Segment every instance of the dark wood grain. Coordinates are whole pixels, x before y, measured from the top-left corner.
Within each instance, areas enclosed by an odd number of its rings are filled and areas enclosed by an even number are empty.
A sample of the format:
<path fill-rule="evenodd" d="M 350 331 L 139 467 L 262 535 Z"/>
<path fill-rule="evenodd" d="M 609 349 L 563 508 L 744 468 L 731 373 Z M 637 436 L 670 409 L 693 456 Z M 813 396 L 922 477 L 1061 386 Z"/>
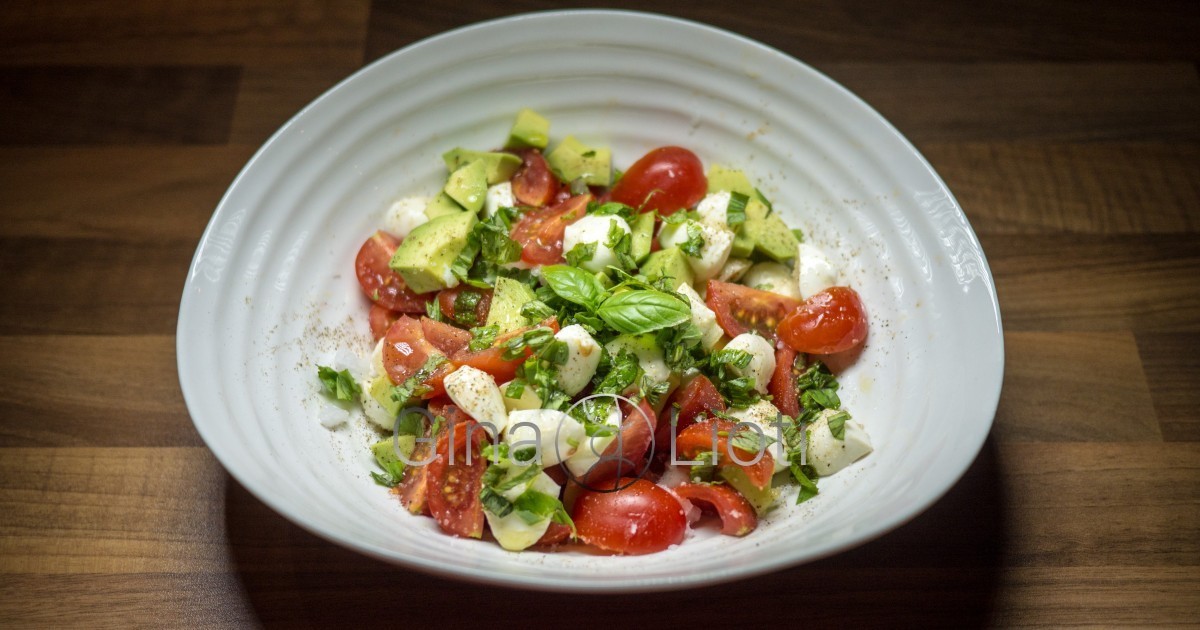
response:
<path fill-rule="evenodd" d="M 1136 337 L 1142 363 L 1164 439 L 1168 440 L 1200 442 L 1200 387 L 1200 334 L 1190 333 L 1163 333 L 1139 332 Z"/>

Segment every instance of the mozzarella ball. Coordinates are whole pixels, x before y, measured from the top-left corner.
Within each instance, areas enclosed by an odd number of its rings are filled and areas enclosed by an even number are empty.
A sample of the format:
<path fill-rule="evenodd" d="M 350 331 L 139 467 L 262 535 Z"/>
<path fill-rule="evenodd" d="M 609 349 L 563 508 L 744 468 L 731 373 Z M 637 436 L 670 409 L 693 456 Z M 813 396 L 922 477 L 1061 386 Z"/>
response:
<path fill-rule="evenodd" d="M 620 231 L 628 234 L 632 232 L 626 221 L 618 216 L 606 215 L 588 215 L 565 227 L 563 241 L 563 249 L 564 255 L 579 244 L 595 243 L 596 247 L 593 257 L 589 260 L 581 263 L 581 267 L 593 272 L 604 271 L 608 265 L 617 265 L 618 258 L 611 248 L 606 245 L 611 227 L 614 223 Z"/>
<path fill-rule="evenodd" d="M 503 396 L 491 375 L 481 370 L 468 366 L 462 366 L 445 377 L 444 384 L 447 394 L 455 404 L 467 414 L 486 427 L 490 424 L 494 435 L 498 435 L 505 427 L 507 423 L 508 413 L 504 403 Z"/>
<path fill-rule="evenodd" d="M 386 213 L 384 221 L 384 227 L 390 233 L 401 238 L 406 237 L 413 229 L 429 220 L 424 211 L 428 202 L 427 198 L 411 197 L 398 200 L 392 204 Z"/>
<path fill-rule="evenodd" d="M 791 269 L 784 265 L 776 262 L 762 262 L 754 265 L 748 270 L 742 279 L 741 283 L 748 287 L 771 292 L 796 299 L 801 299 L 800 292 L 796 278 Z"/>
<path fill-rule="evenodd" d="M 745 368 L 732 368 L 740 376 L 748 376 L 754 380 L 756 390 L 761 393 L 766 393 L 768 385 L 775 368 L 774 346 L 762 337 L 752 333 L 743 333 L 734 338 L 725 346 L 725 350 L 742 350 L 748 352 L 751 356 L 749 363 Z"/>

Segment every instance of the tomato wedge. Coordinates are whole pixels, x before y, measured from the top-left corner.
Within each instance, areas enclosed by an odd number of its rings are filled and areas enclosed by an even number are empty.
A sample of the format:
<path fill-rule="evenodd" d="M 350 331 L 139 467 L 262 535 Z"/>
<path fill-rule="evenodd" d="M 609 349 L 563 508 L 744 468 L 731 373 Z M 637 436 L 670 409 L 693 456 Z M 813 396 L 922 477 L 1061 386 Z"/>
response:
<path fill-rule="evenodd" d="M 732 536 L 743 536 L 753 531 L 757 525 L 757 514 L 752 505 L 734 489 L 724 484 L 709 484 L 685 483 L 673 488 L 674 493 L 678 496 L 715 512 L 722 522 L 721 533 Z"/>
<path fill-rule="evenodd" d="M 671 444 L 679 433 L 693 424 L 701 413 L 707 413 L 711 416 L 713 410 L 725 412 L 726 406 L 722 397 L 711 381 L 705 375 L 698 375 L 671 394 L 660 415 L 655 435 L 655 452 L 669 452 Z M 670 420 L 674 406 L 678 404 L 678 414 L 676 420 L 676 426 L 672 428 Z"/>
<path fill-rule="evenodd" d="M 482 448 L 488 444 L 487 432 L 472 420 L 454 423 L 438 440 L 435 459 L 428 465 L 428 500 L 430 512 L 443 531 L 456 536 L 478 538 L 482 535 L 485 518 L 479 495 L 482 484 L 482 477 L 489 463 L 482 455 Z"/>
<path fill-rule="evenodd" d="M 493 295 L 493 289 L 484 289 L 463 285 L 457 287 L 440 291 L 437 295 L 440 310 L 448 321 L 467 327 L 483 326 L 486 322 Z M 467 312 L 460 312 L 460 307 L 472 307 Z"/>
<path fill-rule="evenodd" d="M 539 151 L 535 149 L 527 149 L 516 152 L 523 162 L 511 180 L 514 196 L 521 204 L 537 208 L 545 205 L 550 202 L 560 188 L 560 183 L 550 169 L 547 162 Z"/>
<path fill-rule="evenodd" d="M 583 217 L 592 198 L 590 194 L 583 194 L 574 196 L 552 206 L 527 212 L 521 217 L 513 228 L 511 238 L 522 245 L 522 261 L 533 264 L 554 264 L 563 261 L 563 237 L 566 226 Z"/>
<path fill-rule="evenodd" d="M 369 326 L 373 338 L 376 342 L 383 337 L 391 326 L 403 313 L 393 311 L 374 302 L 370 309 L 368 318 Z"/>
<path fill-rule="evenodd" d="M 610 552 L 635 555 L 657 552 L 682 542 L 687 527 L 685 513 L 679 500 L 667 490 L 643 479 L 622 478 L 619 483 L 622 489 L 610 492 L 582 491 L 574 503 L 572 518 L 576 526 L 579 539 L 586 543 Z"/>
<path fill-rule="evenodd" d="M 427 317 L 422 317 L 420 321 L 423 334 L 429 342 L 442 354 L 448 357 L 452 357 L 465 348 L 469 343 L 471 336 L 469 332 L 442 322 L 437 321 Z"/>
<path fill-rule="evenodd" d="M 638 160 L 626 171 L 611 191 L 612 199 L 645 212 L 657 211 L 664 216 L 695 205 L 704 197 L 707 191 L 707 182 L 700 159 L 690 150 L 675 145 L 653 149 Z"/>
<path fill-rule="evenodd" d="M 494 377 L 499 384 L 514 379 L 518 369 L 531 352 L 527 349 L 524 354 L 514 359 L 504 359 L 504 346 L 507 341 L 533 328 L 529 327 L 500 336 L 492 347 L 479 351 L 472 351 L 467 348 L 465 342 L 461 349 L 451 354 L 451 360 L 457 365 L 467 365 L 486 372 Z M 556 333 L 559 327 L 556 319 L 552 317 L 543 322 L 538 326 L 547 327 Z M 466 334 L 468 343 L 471 334 L 460 331 Z"/>
<path fill-rule="evenodd" d="M 387 309 L 410 313 L 423 313 L 432 296 L 417 294 L 408 289 L 402 277 L 387 265 L 391 259 L 401 240 L 383 231 L 376 231 L 361 247 L 356 257 L 355 269 L 358 280 L 363 291 L 373 302 Z"/>
<path fill-rule="evenodd" d="M 803 369 L 803 357 L 787 344 L 780 344 L 775 353 L 776 366 L 768 385 L 768 392 L 772 397 L 772 402 L 781 413 L 795 419 L 801 413 L 796 383 L 799 375 Z M 800 359 L 799 366 L 796 359 Z"/>
<path fill-rule="evenodd" d="M 535 544 L 539 546 L 550 546 L 558 544 L 569 538 L 571 534 L 571 530 L 569 526 L 555 522 L 551 522 L 547 530 L 539 540 Z"/>
<path fill-rule="evenodd" d="M 814 354 L 832 354 L 849 350 L 862 343 L 867 335 L 868 324 L 863 304 L 857 292 L 850 288 L 838 286 L 827 289 L 810 297 L 781 322 L 779 328 L 779 338 L 797 351 Z"/>
<path fill-rule="evenodd" d="M 653 409 L 644 397 L 635 407 L 623 401 L 621 405 L 624 415 L 620 430 L 619 438 L 610 443 L 595 465 L 579 478 L 578 482 L 586 488 L 603 490 L 618 487 L 613 482 L 626 474 L 639 474 L 645 466 L 645 457 L 656 429 L 657 419 Z"/>
<path fill-rule="evenodd" d="M 388 330 L 384 338 L 383 353 L 383 363 L 390 380 L 395 384 L 400 385 L 419 371 L 430 357 L 445 354 L 427 338 L 421 322 L 408 316 L 402 316 Z M 428 399 L 444 392 L 443 379 L 454 368 L 448 361 L 441 364 L 423 383 L 432 389 L 422 397 Z"/>
<path fill-rule="evenodd" d="M 764 451 L 756 462 L 748 464 L 738 463 L 752 461 L 758 454 L 730 445 L 729 438 L 735 431 L 736 423 L 717 418 L 706 418 L 681 431 L 676 441 L 677 456 L 684 460 L 691 460 L 701 453 L 715 451 L 718 455 L 717 464 L 721 467 L 731 466 L 741 468 L 745 473 L 749 481 L 757 488 L 764 489 L 769 487 L 774 470 L 774 459 L 769 451 Z M 716 436 L 714 445 L 714 432 Z"/>
<path fill-rule="evenodd" d="M 770 340 L 777 340 L 776 331 L 783 319 L 801 305 L 801 301 L 771 292 L 755 289 L 741 285 L 713 280 L 708 280 L 706 302 L 709 308 L 715 312 L 718 323 L 729 336 L 734 337 L 740 334 L 753 331 Z"/>

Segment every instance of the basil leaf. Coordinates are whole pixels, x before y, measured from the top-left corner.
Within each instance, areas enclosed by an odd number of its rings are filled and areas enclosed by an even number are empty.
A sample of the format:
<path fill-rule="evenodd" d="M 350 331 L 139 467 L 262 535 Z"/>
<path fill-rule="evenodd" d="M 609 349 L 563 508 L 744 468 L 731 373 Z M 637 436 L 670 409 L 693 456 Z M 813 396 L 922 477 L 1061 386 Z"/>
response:
<path fill-rule="evenodd" d="M 726 209 L 727 224 L 735 228 L 746 221 L 746 216 L 745 209 L 748 201 L 748 197 L 741 193 L 735 192 L 731 192 L 731 196 Z"/>
<path fill-rule="evenodd" d="M 593 310 L 597 308 L 604 300 L 606 293 L 605 289 L 594 275 L 584 270 L 565 265 L 551 265 L 542 268 L 542 276 L 554 293 L 563 299 Z"/>
<path fill-rule="evenodd" d="M 593 242 L 581 242 L 576 245 L 569 251 L 565 253 L 564 257 L 568 265 L 574 267 L 581 267 L 583 263 L 590 261 L 594 258 L 597 248 L 597 243 Z"/>
<path fill-rule="evenodd" d="M 830 416 L 827 422 L 831 434 L 838 440 L 844 441 L 845 437 L 845 423 L 850 417 L 849 413 L 845 411 L 841 411 L 831 416 Z"/>
<path fill-rule="evenodd" d="M 326 390 L 330 394 L 338 401 L 352 401 L 362 392 L 360 387 L 348 370 L 336 371 L 326 366 L 318 366 L 318 377 Z"/>
<path fill-rule="evenodd" d="M 474 327 L 470 329 L 472 337 L 468 345 L 469 350 L 473 352 L 478 352 L 490 348 L 495 342 L 499 333 L 499 324 L 493 324 L 493 325 L 481 327 Z"/>
<path fill-rule="evenodd" d="M 639 334 L 681 324 L 690 320 L 691 312 L 687 303 L 669 294 L 655 290 L 633 290 L 618 294 L 604 301 L 596 313 L 611 327 L 619 332 L 629 334 Z"/>
<path fill-rule="evenodd" d="M 802 503 L 816 496 L 819 493 L 816 482 L 817 476 L 814 470 L 809 466 L 802 466 L 796 461 L 790 462 L 790 471 L 793 477 L 800 486 L 800 491 L 796 503 Z"/>

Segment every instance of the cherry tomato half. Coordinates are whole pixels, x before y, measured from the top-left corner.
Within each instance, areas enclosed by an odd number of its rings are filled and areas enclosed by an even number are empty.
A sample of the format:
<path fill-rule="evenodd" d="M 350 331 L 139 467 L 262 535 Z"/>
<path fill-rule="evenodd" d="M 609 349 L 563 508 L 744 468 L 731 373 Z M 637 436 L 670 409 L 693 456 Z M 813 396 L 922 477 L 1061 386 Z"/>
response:
<path fill-rule="evenodd" d="M 492 347 L 477 351 L 472 351 L 464 344 L 462 348 L 450 355 L 453 362 L 457 365 L 467 365 L 483 371 L 493 376 L 498 383 L 502 383 L 512 380 L 525 359 L 531 353 L 528 349 L 521 355 L 514 359 L 505 359 L 503 355 L 505 350 L 504 346 L 507 341 L 531 329 L 531 327 L 511 332 L 498 338 Z M 557 320 L 552 317 L 543 322 L 539 326 L 547 327 L 556 333 L 559 329 Z"/>
<path fill-rule="evenodd" d="M 646 455 L 656 428 L 657 420 L 653 409 L 644 397 L 635 407 L 621 401 L 621 409 L 624 415 L 618 439 L 610 443 L 600 458 L 592 468 L 578 478 L 578 482 L 587 488 L 599 490 L 617 488 L 616 481 L 626 474 L 639 474 L 644 468 Z"/>
<path fill-rule="evenodd" d="M 483 326 L 486 322 L 493 295 L 493 289 L 483 289 L 464 285 L 438 292 L 437 297 L 440 309 L 447 321 L 466 327 Z M 468 312 L 460 312 L 460 307 L 472 306 Z"/>
<path fill-rule="evenodd" d="M 574 503 L 572 518 L 576 526 L 579 540 L 607 551 L 632 555 L 653 553 L 682 542 L 687 527 L 685 513 L 679 500 L 667 490 L 643 479 L 622 478 L 619 484 L 623 489 L 610 492 L 582 491 Z"/>
<path fill-rule="evenodd" d="M 680 432 L 676 440 L 677 455 L 682 459 L 691 460 L 702 452 L 714 452 L 718 453 L 717 464 L 721 467 L 734 466 L 742 469 L 751 483 L 757 487 L 764 489 L 769 487 L 774 470 L 774 459 L 769 451 L 764 451 L 756 462 L 748 464 L 738 463 L 753 461 L 759 455 L 730 445 L 729 437 L 736 430 L 736 423 L 721 419 L 707 418 L 692 425 Z"/>
<path fill-rule="evenodd" d="M 768 385 L 768 392 L 772 397 L 772 402 L 780 412 L 792 418 L 796 418 L 800 413 L 800 407 L 796 383 L 799 375 L 803 369 L 803 357 L 793 349 L 785 344 L 780 344 L 775 353 L 776 366 Z M 798 366 L 796 360 L 800 359 Z"/>
<path fill-rule="evenodd" d="M 514 226 L 511 237 L 522 245 L 522 260 L 532 264 L 554 264 L 563 261 L 563 237 L 566 226 L 583 217 L 589 201 L 593 198 L 589 193 L 572 197 L 554 205 L 525 213 Z"/>
<path fill-rule="evenodd" d="M 383 353 L 383 363 L 390 380 L 395 384 L 401 384 L 420 370 L 431 356 L 445 354 L 427 338 L 420 321 L 407 316 L 398 319 L 388 330 L 384 338 Z M 449 361 L 441 364 L 423 384 L 429 386 L 432 390 L 422 397 L 428 399 L 444 392 L 443 380 L 453 368 Z"/>
<path fill-rule="evenodd" d="M 701 161 L 692 151 L 675 145 L 653 149 L 638 160 L 626 171 L 611 191 L 611 199 L 645 212 L 657 211 L 664 216 L 695 205 L 706 195 L 707 182 Z"/>
<path fill-rule="evenodd" d="M 376 342 L 383 337 L 394 322 L 403 314 L 397 311 L 393 311 L 378 304 L 373 303 L 370 309 L 368 318 L 369 326 L 373 338 Z"/>
<path fill-rule="evenodd" d="M 673 492 L 679 497 L 715 512 L 722 521 L 721 534 L 734 536 L 745 536 L 757 527 L 757 514 L 752 505 L 734 489 L 724 484 L 684 483 L 674 488 Z"/>
<path fill-rule="evenodd" d="M 515 152 L 522 158 L 523 164 L 512 177 L 513 194 L 517 201 L 524 205 L 540 208 L 550 202 L 558 192 L 560 188 L 560 184 L 540 152 L 535 149 L 528 149 Z"/>
<path fill-rule="evenodd" d="M 408 289 L 402 277 L 387 265 L 391 259 L 401 240 L 383 231 L 376 231 L 361 247 L 356 257 L 355 269 L 358 280 L 363 291 L 373 302 L 391 310 L 410 313 L 425 313 L 425 306 L 433 297 L 428 295 L 419 295 Z"/>
<path fill-rule="evenodd" d="M 430 511 L 442 530 L 456 536 L 478 538 L 482 535 L 485 518 L 480 498 L 483 475 L 489 463 L 482 455 L 482 449 L 488 442 L 488 435 L 482 427 L 472 420 L 456 423 L 438 439 L 435 459 L 427 465 L 429 480 L 428 502 Z"/>
<path fill-rule="evenodd" d="M 813 354 L 831 354 L 849 350 L 865 341 L 868 329 L 867 319 L 860 296 L 853 289 L 846 287 L 833 287 L 812 296 L 786 317 L 779 325 L 779 338 L 797 351 Z"/>
<path fill-rule="evenodd" d="M 711 381 L 703 375 L 698 375 L 671 394 L 661 413 L 655 435 L 655 448 L 657 452 L 669 452 L 672 443 L 680 432 L 693 424 L 701 413 L 706 413 L 711 416 L 713 410 L 725 412 L 726 406 L 722 397 Z M 676 405 L 678 405 L 678 412 L 675 426 L 671 427 L 671 416 Z"/>
<path fill-rule="evenodd" d="M 742 333 L 754 331 L 769 340 L 776 340 L 776 329 L 784 318 L 802 303 L 798 300 L 771 292 L 755 289 L 741 285 L 713 280 L 709 280 L 707 285 L 706 304 L 715 312 L 718 323 L 729 336 L 734 337 Z"/>

